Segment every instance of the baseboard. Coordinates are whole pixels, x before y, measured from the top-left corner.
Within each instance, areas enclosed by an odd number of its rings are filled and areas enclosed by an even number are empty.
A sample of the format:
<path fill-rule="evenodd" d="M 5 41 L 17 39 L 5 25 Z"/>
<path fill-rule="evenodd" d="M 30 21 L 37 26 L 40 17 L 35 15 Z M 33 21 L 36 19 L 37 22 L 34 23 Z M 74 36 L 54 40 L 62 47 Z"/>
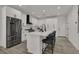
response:
<path fill-rule="evenodd" d="M 72 42 L 70 42 L 72 41 L 68 39 L 70 43 L 74 46 L 75 49 L 79 50 L 79 47 Z"/>
<path fill-rule="evenodd" d="M 3 48 L 1 45 L 0 48 Z"/>
<path fill-rule="evenodd" d="M 63 36 L 56 36 L 58 37 L 67 38 L 69 37 Z"/>
<path fill-rule="evenodd" d="M 60 37 L 64 38 L 67 38 L 72 45 L 73 45 L 75 49 L 79 50 L 79 46 L 75 44 L 70 40 L 69 39 L 67 36 L 56 36 L 58 37 L 62 38 Z"/>

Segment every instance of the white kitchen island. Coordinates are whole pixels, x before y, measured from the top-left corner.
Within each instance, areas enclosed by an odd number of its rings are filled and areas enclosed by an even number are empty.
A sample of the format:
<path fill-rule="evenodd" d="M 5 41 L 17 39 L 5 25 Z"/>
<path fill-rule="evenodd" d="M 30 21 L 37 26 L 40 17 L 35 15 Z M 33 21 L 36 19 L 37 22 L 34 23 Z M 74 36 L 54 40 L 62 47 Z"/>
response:
<path fill-rule="evenodd" d="M 26 36 L 27 40 L 27 46 L 28 52 L 35 54 L 42 54 L 42 39 L 46 38 L 46 35 L 47 37 L 49 33 L 52 33 L 50 32 L 31 32 L 27 33 L 27 38 Z"/>

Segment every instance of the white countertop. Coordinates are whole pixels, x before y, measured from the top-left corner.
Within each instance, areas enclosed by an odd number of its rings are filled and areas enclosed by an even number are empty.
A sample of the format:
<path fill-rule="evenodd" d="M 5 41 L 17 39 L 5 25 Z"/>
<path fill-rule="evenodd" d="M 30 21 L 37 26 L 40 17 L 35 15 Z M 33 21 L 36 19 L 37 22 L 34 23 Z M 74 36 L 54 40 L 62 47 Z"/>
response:
<path fill-rule="evenodd" d="M 50 35 L 51 31 L 41 32 L 36 32 L 38 31 L 34 32 L 29 32 L 25 34 L 35 35 L 44 36 L 48 36 L 49 33 Z"/>

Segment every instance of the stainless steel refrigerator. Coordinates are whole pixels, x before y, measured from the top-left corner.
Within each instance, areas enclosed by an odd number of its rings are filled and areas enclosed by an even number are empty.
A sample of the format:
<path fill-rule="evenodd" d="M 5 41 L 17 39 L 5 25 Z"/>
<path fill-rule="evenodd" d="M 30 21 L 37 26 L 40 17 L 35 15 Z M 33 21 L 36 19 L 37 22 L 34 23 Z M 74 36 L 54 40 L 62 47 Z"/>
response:
<path fill-rule="evenodd" d="M 6 48 L 12 47 L 16 45 L 21 43 L 21 19 L 11 17 L 7 16 L 6 19 Z"/>

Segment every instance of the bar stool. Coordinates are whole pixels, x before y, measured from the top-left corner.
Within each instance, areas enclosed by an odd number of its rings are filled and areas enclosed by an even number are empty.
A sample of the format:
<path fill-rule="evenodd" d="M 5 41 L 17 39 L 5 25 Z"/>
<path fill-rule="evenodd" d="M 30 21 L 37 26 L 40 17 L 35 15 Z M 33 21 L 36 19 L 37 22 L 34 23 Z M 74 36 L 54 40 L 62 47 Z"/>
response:
<path fill-rule="evenodd" d="M 46 38 L 47 39 L 43 39 L 42 42 L 43 43 L 47 46 L 42 48 L 42 53 L 45 54 L 46 50 L 47 48 L 48 50 L 49 46 L 51 46 L 50 49 L 52 50 L 52 54 L 54 49 L 56 39 L 55 35 L 56 37 L 56 31 L 53 31 L 53 32 L 49 34 Z"/>

